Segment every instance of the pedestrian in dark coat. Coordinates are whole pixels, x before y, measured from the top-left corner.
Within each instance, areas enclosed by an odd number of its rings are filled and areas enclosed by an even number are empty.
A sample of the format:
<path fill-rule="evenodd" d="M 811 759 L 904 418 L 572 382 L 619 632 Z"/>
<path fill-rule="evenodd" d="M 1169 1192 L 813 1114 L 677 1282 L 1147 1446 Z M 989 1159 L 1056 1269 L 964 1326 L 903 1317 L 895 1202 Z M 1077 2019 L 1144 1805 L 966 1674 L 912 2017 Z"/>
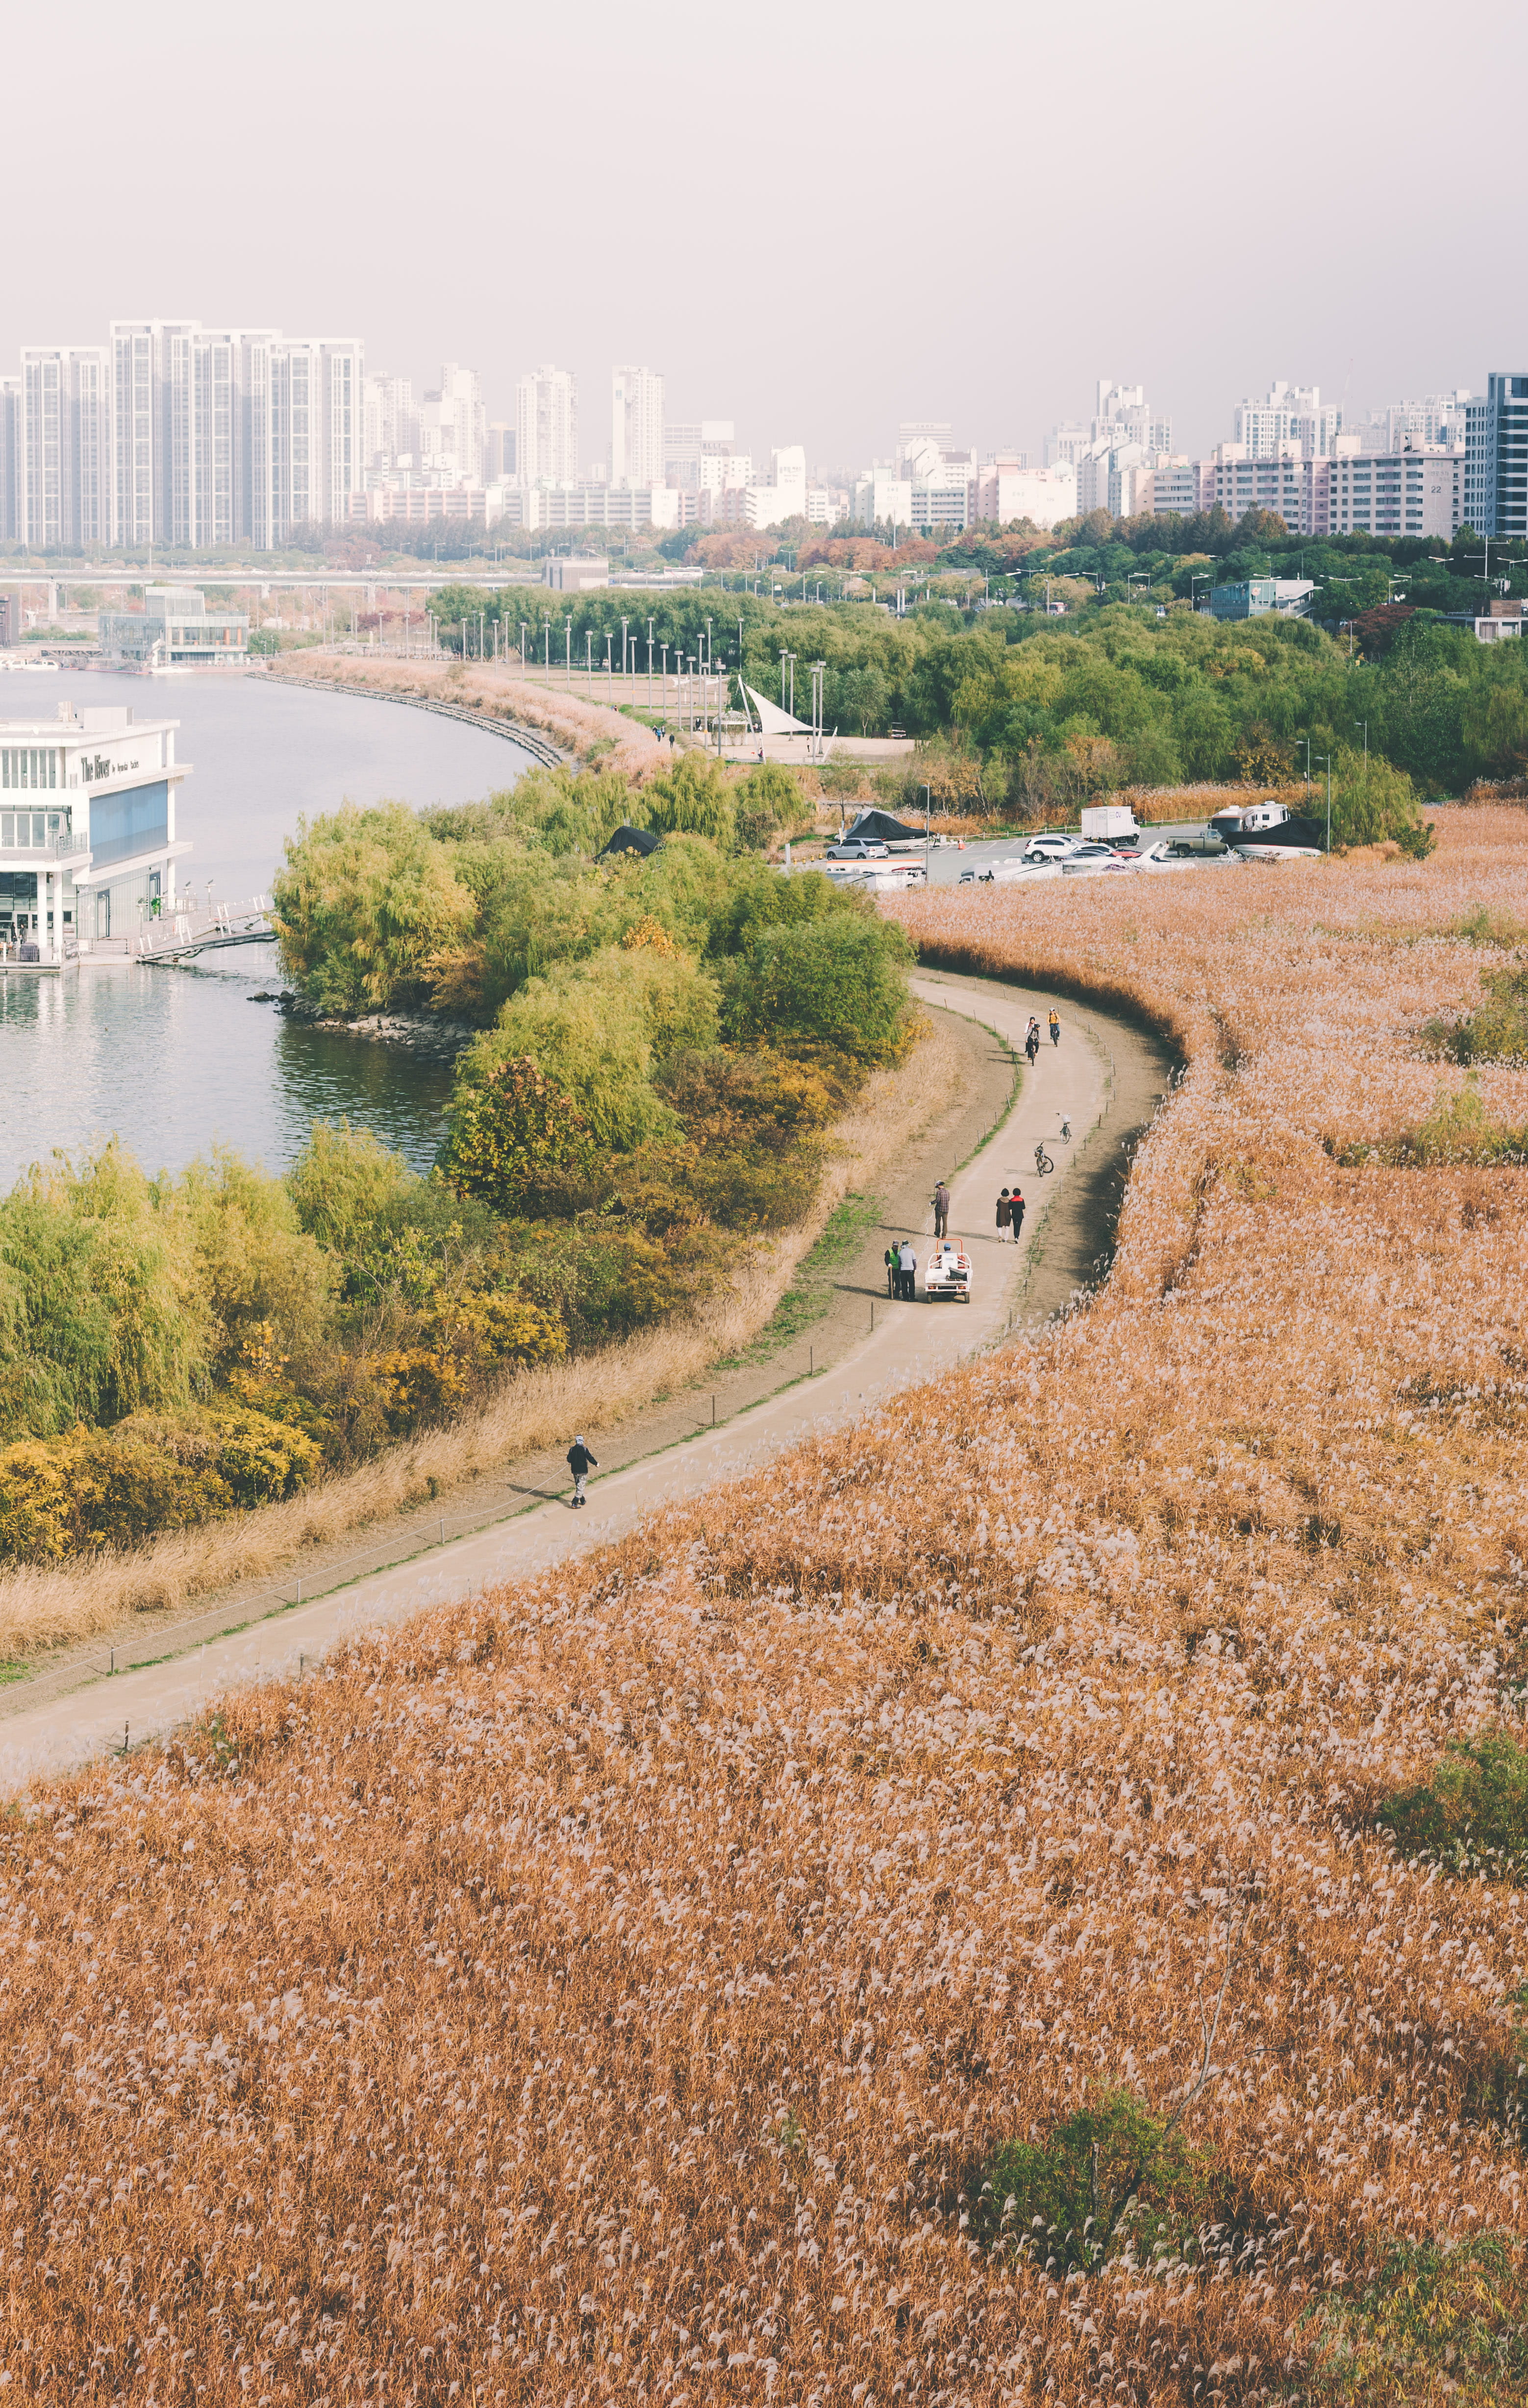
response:
<path fill-rule="evenodd" d="M 936 1185 L 932 1198 L 934 1220 L 934 1235 L 937 1240 L 947 1237 L 948 1213 L 951 1198 L 947 1185 L 942 1179 Z"/>
<path fill-rule="evenodd" d="M 567 1460 L 573 1476 L 573 1491 L 572 1505 L 575 1510 L 583 1507 L 587 1502 L 584 1492 L 587 1475 L 590 1469 L 598 1467 L 598 1459 L 594 1457 L 582 1435 L 578 1435 L 568 1453 Z"/>
<path fill-rule="evenodd" d="M 1016 1185 L 1010 1196 L 1010 1215 L 1014 1243 L 1017 1244 L 1020 1239 L 1025 1211 L 1025 1200 Z"/>

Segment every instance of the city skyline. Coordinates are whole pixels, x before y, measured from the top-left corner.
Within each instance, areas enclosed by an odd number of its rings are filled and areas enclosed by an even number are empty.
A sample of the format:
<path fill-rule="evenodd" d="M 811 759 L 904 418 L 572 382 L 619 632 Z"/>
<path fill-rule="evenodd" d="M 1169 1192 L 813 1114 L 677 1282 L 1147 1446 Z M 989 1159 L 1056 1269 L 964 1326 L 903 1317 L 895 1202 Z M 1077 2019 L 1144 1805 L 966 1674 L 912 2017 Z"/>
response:
<path fill-rule="evenodd" d="M 1146 20 L 1117 0 L 1096 0 L 1085 22 L 973 0 L 959 40 L 982 77 L 930 103 L 915 71 L 928 25 L 913 9 L 813 11 L 785 0 L 765 41 L 675 0 L 641 22 L 610 8 L 579 26 L 467 7 L 453 19 L 452 62 L 469 64 L 482 132 L 470 139 L 431 81 L 440 64 L 402 12 L 333 0 L 325 10 L 211 21 L 171 0 L 151 28 L 85 0 L 70 61 L 69 122 L 165 131 L 62 146 L 49 111 L 21 111 L 7 159 L 22 208 L 0 300 L 0 359 L 27 342 L 87 344 L 111 317 L 186 309 L 212 325 L 363 328 L 370 362 L 425 388 L 447 359 L 473 362 L 493 419 L 509 420 L 516 378 L 555 360 L 592 396 L 614 362 L 651 362 L 676 418 L 733 411 L 744 452 L 804 439 L 816 467 L 848 467 L 885 449 L 899 419 L 948 418 L 972 447 L 1037 449 L 1054 420 L 1085 416 L 1098 375 L 1140 380 L 1174 418 L 1179 448 L 1198 455 L 1222 437 L 1228 406 L 1280 378 L 1315 381 L 1349 413 L 1484 375 L 1522 351 L 1508 211 L 1460 211 L 1443 169 L 1434 79 L 1416 76 L 1406 37 L 1437 35 L 1414 0 L 1391 12 L 1380 42 L 1364 18 L 1294 0 L 1275 27 L 1183 0 Z M 1492 25 L 1492 72 L 1475 105 L 1469 149 L 1489 186 L 1528 62 L 1528 28 L 1513 14 Z M 49 24 L 34 11 L 7 32 L 16 89 L 45 90 L 56 64 Z M 1358 207 L 1405 219 L 1405 244 L 1338 240 Z"/>

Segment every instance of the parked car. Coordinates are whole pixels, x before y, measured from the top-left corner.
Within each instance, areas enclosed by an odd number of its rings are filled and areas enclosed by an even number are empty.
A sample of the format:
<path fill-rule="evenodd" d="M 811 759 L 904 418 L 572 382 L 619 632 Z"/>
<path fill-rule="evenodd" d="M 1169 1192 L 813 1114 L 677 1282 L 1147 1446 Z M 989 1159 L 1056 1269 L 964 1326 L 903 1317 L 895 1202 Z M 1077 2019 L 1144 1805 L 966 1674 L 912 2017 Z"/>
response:
<path fill-rule="evenodd" d="M 1045 833 L 1032 837 L 1024 849 L 1024 858 L 1059 860 L 1069 856 L 1079 851 L 1080 839 L 1064 834 Z"/>
<path fill-rule="evenodd" d="M 889 847 L 886 842 L 871 838 L 850 839 L 828 849 L 824 856 L 826 860 L 857 861 L 889 858 Z"/>

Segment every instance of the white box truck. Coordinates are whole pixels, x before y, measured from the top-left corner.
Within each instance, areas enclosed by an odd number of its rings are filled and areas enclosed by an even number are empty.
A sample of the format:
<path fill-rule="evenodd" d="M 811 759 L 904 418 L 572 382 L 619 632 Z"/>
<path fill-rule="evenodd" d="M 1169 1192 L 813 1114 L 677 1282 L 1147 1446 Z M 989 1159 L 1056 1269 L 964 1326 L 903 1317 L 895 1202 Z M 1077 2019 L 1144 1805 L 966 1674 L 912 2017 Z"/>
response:
<path fill-rule="evenodd" d="M 1116 841 L 1132 838 L 1139 833 L 1131 806 L 1109 805 L 1083 809 L 1081 815 L 1081 835 L 1085 841 Z"/>

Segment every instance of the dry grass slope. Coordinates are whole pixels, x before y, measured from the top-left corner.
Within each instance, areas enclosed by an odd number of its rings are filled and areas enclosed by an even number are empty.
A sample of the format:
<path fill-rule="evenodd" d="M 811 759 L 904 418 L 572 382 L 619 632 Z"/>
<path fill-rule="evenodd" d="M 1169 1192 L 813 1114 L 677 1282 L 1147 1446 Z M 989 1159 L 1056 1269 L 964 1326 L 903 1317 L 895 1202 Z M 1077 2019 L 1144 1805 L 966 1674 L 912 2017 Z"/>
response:
<path fill-rule="evenodd" d="M 126 2401 L 945 2402 L 1523 2399 L 1524 2213 L 1514 1991 L 1528 1979 L 1528 1891 L 1402 1860 L 1373 1816 L 1454 1737 L 1521 1713 L 1528 1614 L 1522 1487 L 1524 1173 L 1341 1167 L 1329 1151 L 1425 1112 L 1441 1073 L 1414 1049 L 1428 1014 L 1476 997 L 1483 955 L 1454 930 L 1483 910 L 1528 920 L 1528 826 L 1517 812 L 1450 817 L 1432 862 L 909 900 L 900 913 L 945 959 L 1123 998 L 1174 1027 L 1191 1068 L 1139 1159 L 1114 1278 L 1091 1308 L 569 1570 L 359 1649 L 306 1687 L 243 1698 L 195 1742 L 82 1775 L 0 1832 L 6 2361 L 20 2397 Z M 1221 1979 L 1212 2077 L 1183 2120 L 1217 2222 L 1206 2251 L 1064 2280 L 982 2246 L 969 2216 L 993 2148 L 1045 2136 L 1103 2089 L 1126 2088 L 1164 2117 L 1188 2092 Z M 1487 1068 L 1479 1091 L 1501 1117 L 1528 1121 L 1528 1071 Z"/>

